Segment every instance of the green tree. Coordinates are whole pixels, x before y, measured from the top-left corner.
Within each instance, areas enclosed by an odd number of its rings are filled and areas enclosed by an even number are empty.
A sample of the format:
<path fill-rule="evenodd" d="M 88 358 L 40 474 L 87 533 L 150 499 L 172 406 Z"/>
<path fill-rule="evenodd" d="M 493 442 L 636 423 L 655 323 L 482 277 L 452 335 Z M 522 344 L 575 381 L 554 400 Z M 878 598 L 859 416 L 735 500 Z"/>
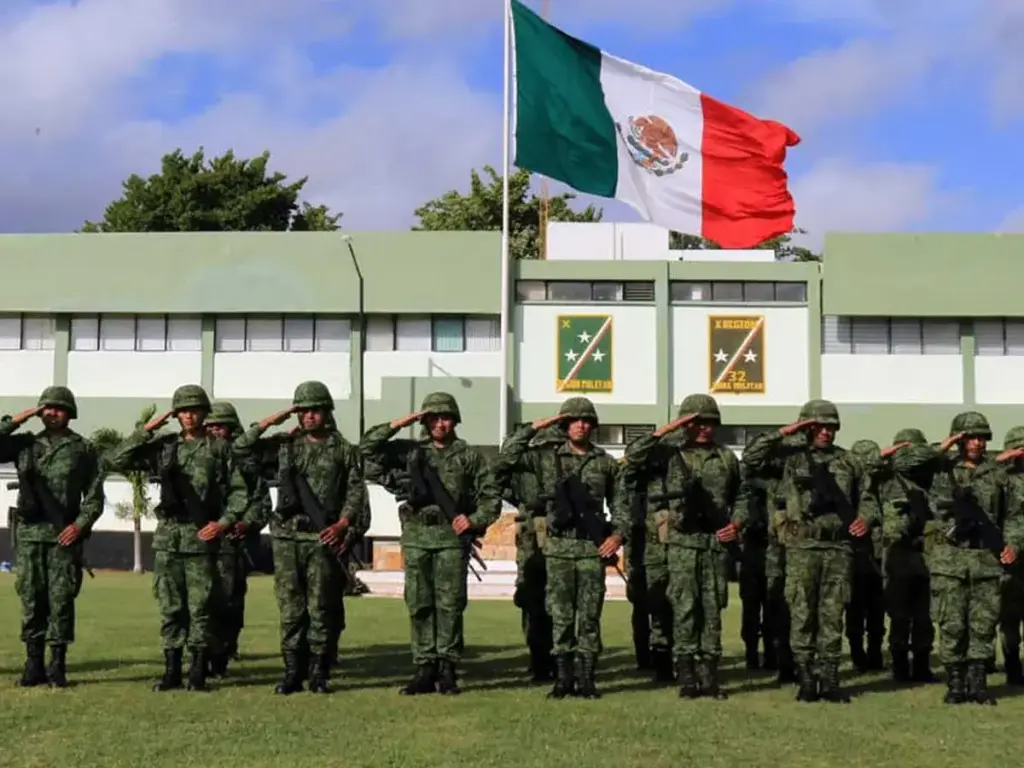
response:
<path fill-rule="evenodd" d="M 503 178 L 492 166 L 486 165 L 483 169 L 486 180 L 474 169 L 471 173 L 470 189 L 467 194 L 452 190 L 418 208 L 414 213 L 419 219 L 419 224 L 412 229 L 419 231 L 493 231 L 502 229 Z M 542 202 L 530 189 L 531 173 L 521 168 L 509 177 L 510 219 L 510 254 L 515 259 L 538 259 L 538 237 Z M 591 205 L 578 212 L 569 205 L 577 196 L 571 192 L 548 197 L 548 220 L 568 222 L 600 222 L 603 211 Z"/>
<path fill-rule="evenodd" d="M 821 261 L 821 255 L 814 252 L 807 248 L 792 243 L 792 234 L 806 234 L 805 230 L 798 228 L 792 232 L 776 237 L 759 244 L 755 249 L 768 249 L 776 251 L 776 259 L 782 261 Z M 720 249 L 719 245 L 702 237 L 676 232 L 670 232 L 670 249 L 677 250 L 693 250 Z"/>
<path fill-rule="evenodd" d="M 152 517 L 153 507 L 149 494 L 149 476 L 144 472 L 129 472 L 124 476 L 132 491 L 132 502 L 119 502 L 114 505 L 115 516 L 119 519 L 131 519 L 133 523 L 133 572 L 137 574 L 143 573 L 142 555 L 141 522 L 143 518 Z M 106 456 L 125 440 L 125 436 L 113 428 L 100 428 L 92 433 L 90 439 L 100 453 L 102 466 L 107 467 Z M 144 408 L 134 427 L 139 428 L 153 418 L 156 412 L 156 404 Z"/>
<path fill-rule="evenodd" d="M 334 214 L 325 206 L 299 202 L 299 196 L 309 177 L 286 184 L 286 176 L 278 172 L 268 173 L 269 151 L 251 159 L 236 158 L 232 151 L 207 160 L 202 148 L 187 158 L 180 149 L 162 157 L 161 172 L 146 178 L 133 174 L 123 182 L 122 196 L 107 206 L 100 222 L 86 222 L 80 231 L 88 233 L 109 232 L 282 231 L 333 231 L 339 229 L 340 214 Z"/>

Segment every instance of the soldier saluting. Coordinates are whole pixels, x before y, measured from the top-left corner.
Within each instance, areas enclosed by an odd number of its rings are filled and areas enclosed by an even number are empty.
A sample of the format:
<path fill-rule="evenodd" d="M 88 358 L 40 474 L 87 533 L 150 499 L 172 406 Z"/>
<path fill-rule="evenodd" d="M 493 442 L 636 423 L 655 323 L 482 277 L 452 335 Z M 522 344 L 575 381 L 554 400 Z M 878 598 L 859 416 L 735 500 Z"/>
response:
<path fill-rule="evenodd" d="M 154 563 L 154 591 L 160 608 L 165 667 L 162 679 L 153 687 L 157 692 L 181 688 L 183 648 L 187 645 L 191 656 L 187 682 L 188 690 L 206 690 L 211 603 L 216 576 L 215 554 L 218 550 L 218 537 L 244 515 L 249 505 L 249 496 L 243 476 L 231 462 L 228 444 L 205 433 L 203 422 L 210 410 L 210 401 L 203 387 L 187 384 L 175 390 L 170 411 L 158 416 L 136 430 L 108 455 L 110 470 L 121 473 L 138 471 L 159 477 L 161 499 L 155 510 L 158 523 L 153 539 Z M 155 434 L 173 415 L 181 428 L 177 434 Z"/>
<path fill-rule="evenodd" d="M 330 693 L 330 670 L 335 661 L 337 635 L 344 620 L 344 575 L 338 555 L 354 535 L 360 535 L 369 525 L 364 505 L 366 492 L 361 460 L 355 447 L 338 432 L 333 421 L 334 400 L 327 386 L 320 381 L 307 381 L 296 386 L 292 407 L 261 420 L 233 442 L 233 451 L 241 463 L 257 461 L 265 475 L 276 478 L 278 490 L 277 506 L 271 516 L 275 595 L 280 613 L 280 645 L 285 668 L 282 682 L 274 690 L 282 696 L 301 691 L 307 674 L 311 693 Z M 264 437 L 265 430 L 284 423 L 294 413 L 299 418 L 298 430 Z"/>
<path fill-rule="evenodd" d="M 75 600 L 82 586 L 82 548 L 91 528 L 102 514 L 104 503 L 103 481 L 96 452 L 90 442 L 67 427 L 70 420 L 78 417 L 74 394 L 64 386 L 52 386 L 43 390 L 36 407 L 0 420 L 0 463 L 15 463 L 20 483 L 15 519 L 18 527 L 16 550 L 17 564 L 16 590 L 22 605 L 22 638 L 26 648 L 26 662 L 20 686 L 29 687 L 49 683 L 55 687 L 66 687 L 66 649 L 75 637 Z M 35 434 L 14 434 L 18 428 L 36 415 L 43 421 L 44 430 Z M 51 662 L 44 670 L 44 645 L 50 644 Z"/>

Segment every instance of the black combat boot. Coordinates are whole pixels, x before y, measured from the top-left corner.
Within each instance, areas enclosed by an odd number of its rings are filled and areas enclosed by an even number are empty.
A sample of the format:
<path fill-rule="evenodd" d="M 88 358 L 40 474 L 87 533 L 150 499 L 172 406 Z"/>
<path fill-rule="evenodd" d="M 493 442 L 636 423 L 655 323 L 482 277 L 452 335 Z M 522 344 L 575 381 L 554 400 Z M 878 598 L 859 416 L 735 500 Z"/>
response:
<path fill-rule="evenodd" d="M 994 674 L 998 671 L 995 658 L 994 657 L 986 660 L 985 663 L 985 668 L 986 674 Z"/>
<path fill-rule="evenodd" d="M 187 684 L 187 690 L 192 691 L 204 691 L 208 689 L 206 684 L 208 664 L 206 656 L 206 651 L 203 649 L 190 649 L 190 666 L 188 671 Z"/>
<path fill-rule="evenodd" d="M 66 645 L 55 645 L 50 648 L 51 653 L 49 665 L 47 669 L 47 676 L 51 687 L 58 688 L 64 688 L 68 686 L 66 674 Z"/>
<path fill-rule="evenodd" d="M 1004 662 L 1007 686 L 1019 686 L 1024 685 L 1024 669 L 1022 666 L 1019 649 L 1004 649 Z"/>
<path fill-rule="evenodd" d="M 18 684 L 22 687 L 32 687 L 48 683 L 45 666 L 44 644 L 34 642 L 26 644 L 26 659 L 22 676 Z"/>
<path fill-rule="evenodd" d="M 819 700 L 817 679 L 816 679 L 809 664 L 805 663 L 798 663 L 795 667 L 795 675 L 798 686 L 796 698 L 797 702 L 815 702 Z"/>
<path fill-rule="evenodd" d="M 675 676 L 672 663 L 671 653 L 668 649 L 662 648 L 652 649 L 651 657 L 651 661 L 653 669 L 652 681 L 659 684 L 669 684 L 675 682 Z"/>
<path fill-rule="evenodd" d="M 911 682 L 912 679 L 909 654 L 903 650 L 891 650 L 892 668 L 892 676 L 893 680 L 899 683 L 904 683 Z M 915 655 L 915 662 L 918 660 Z"/>
<path fill-rule="evenodd" d="M 294 651 L 283 652 L 284 674 L 281 682 L 274 689 L 275 693 L 281 695 L 289 695 L 303 690 L 303 671 L 301 663 L 301 654 Z"/>
<path fill-rule="evenodd" d="M 967 701 L 965 685 L 965 673 L 966 665 L 962 664 L 946 664 L 947 682 L 947 691 L 944 697 L 944 703 L 949 704 L 961 704 Z"/>
<path fill-rule="evenodd" d="M 415 674 L 408 684 L 398 692 L 402 695 L 416 695 L 431 694 L 437 692 L 437 684 L 438 672 L 436 662 L 428 662 L 418 666 Z"/>
<path fill-rule="evenodd" d="M 933 674 L 930 664 L 930 654 L 928 650 L 922 650 L 913 652 L 913 664 L 911 673 L 911 677 L 914 682 L 930 684 L 938 681 L 937 677 Z"/>
<path fill-rule="evenodd" d="M 230 658 L 229 654 L 226 651 L 214 653 L 209 655 L 208 673 L 209 677 L 217 679 L 223 678 L 227 675 L 227 670 Z"/>
<path fill-rule="evenodd" d="M 547 694 L 547 698 L 562 699 L 575 694 L 574 654 L 560 654 L 555 657 L 555 681 L 551 691 Z"/>
<path fill-rule="evenodd" d="M 580 654 L 580 672 L 579 685 L 577 695 L 581 698 L 593 700 L 600 699 L 601 695 L 596 686 L 596 667 L 597 659 L 595 654 Z"/>
<path fill-rule="evenodd" d="M 311 656 L 308 671 L 308 690 L 312 693 L 327 694 L 332 692 L 329 682 L 330 678 L 331 659 L 335 655 L 329 648 L 326 653 Z"/>
<path fill-rule="evenodd" d="M 820 700 L 831 703 L 850 703 L 850 697 L 842 691 L 839 676 L 839 666 L 837 662 L 833 661 L 825 661 L 820 663 Z"/>
<path fill-rule="evenodd" d="M 745 659 L 746 670 L 757 670 L 761 668 L 761 664 L 758 641 L 754 640 L 752 643 L 748 641 L 746 644 Z"/>
<path fill-rule="evenodd" d="M 454 662 L 447 660 L 441 660 L 439 663 L 439 672 L 437 690 L 443 695 L 457 695 L 461 693 L 461 689 L 458 685 L 457 676 L 457 670 Z"/>
<path fill-rule="evenodd" d="M 996 698 L 988 691 L 985 661 L 972 661 L 968 663 L 967 678 L 967 699 L 972 702 L 985 705 L 993 706 L 997 704 Z"/>
<path fill-rule="evenodd" d="M 866 657 L 866 667 L 868 671 L 883 671 L 885 668 L 881 637 L 877 638 L 869 636 Z"/>
<path fill-rule="evenodd" d="M 849 637 L 851 663 L 858 672 L 863 674 L 868 671 L 869 667 L 868 662 L 868 657 L 863 646 L 862 638 Z"/>
<path fill-rule="evenodd" d="M 166 691 L 180 689 L 182 686 L 182 668 L 183 650 L 180 648 L 164 649 L 165 668 L 163 676 L 160 681 L 155 684 L 153 690 L 156 691 Z"/>
<path fill-rule="evenodd" d="M 702 695 L 719 700 L 723 700 L 728 698 L 728 694 L 720 688 L 719 675 L 719 659 L 716 657 L 705 657 L 701 660 L 699 668 L 700 685 Z"/>
<path fill-rule="evenodd" d="M 764 650 L 762 668 L 768 671 L 779 671 L 779 661 L 777 651 L 774 643 L 766 638 L 764 645 Z"/>
<path fill-rule="evenodd" d="M 686 698 L 695 699 L 699 697 L 700 693 L 700 689 L 696 673 L 695 657 L 691 656 L 685 656 L 678 659 L 676 665 L 677 677 L 679 685 L 678 694 L 679 698 Z"/>
<path fill-rule="evenodd" d="M 538 643 L 534 643 L 529 646 L 530 660 L 530 669 L 532 673 L 531 683 L 545 683 L 550 682 L 553 678 L 554 672 L 551 654 L 549 650 Z"/>
<path fill-rule="evenodd" d="M 794 684 L 799 682 L 796 666 L 788 642 L 780 642 L 778 649 L 778 670 L 777 681 L 779 685 Z"/>

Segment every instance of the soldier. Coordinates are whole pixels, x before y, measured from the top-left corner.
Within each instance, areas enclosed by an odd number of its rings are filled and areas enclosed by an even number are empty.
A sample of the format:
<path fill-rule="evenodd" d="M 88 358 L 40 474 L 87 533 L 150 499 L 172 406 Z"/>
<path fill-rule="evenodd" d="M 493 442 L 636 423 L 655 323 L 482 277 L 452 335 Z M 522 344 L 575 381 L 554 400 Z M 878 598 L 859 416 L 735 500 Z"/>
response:
<path fill-rule="evenodd" d="M 419 411 L 369 429 L 362 439 L 360 449 L 367 468 L 367 479 L 383 486 L 398 498 L 405 583 L 405 601 L 411 620 L 413 661 L 418 671 L 400 693 L 410 695 L 434 693 L 458 694 L 457 668 L 463 651 L 463 616 L 467 603 L 467 573 L 474 540 L 500 516 L 501 498 L 484 457 L 455 434 L 461 417 L 456 399 L 445 391 L 427 394 Z M 392 439 L 400 430 L 418 422 L 422 425 L 422 440 Z"/>
<path fill-rule="evenodd" d="M 605 563 L 614 558 L 627 535 L 630 524 L 627 498 L 617 483 L 618 467 L 612 456 L 592 443 L 591 436 L 598 425 L 597 413 L 589 398 L 573 397 L 564 402 L 555 416 L 537 420 L 509 435 L 493 465 L 499 487 L 506 488 L 517 471 L 533 475 L 539 493 L 533 503 L 544 504 L 545 516 L 535 518 L 535 526 L 547 566 L 546 604 L 552 620 L 552 651 L 555 658 L 556 680 L 548 697 L 559 699 L 576 694 L 592 700 L 600 697 L 595 681 L 596 663 L 602 648 L 600 621 L 605 593 Z M 539 431 L 558 423 L 566 431 L 566 440 L 560 444 L 529 445 Z M 578 655 L 580 664 L 578 691 L 573 661 Z M 602 500 L 610 507 L 612 520 L 606 522 Z"/>
<path fill-rule="evenodd" d="M 268 522 L 271 505 L 269 490 L 260 473 L 260 468 L 251 462 L 239 467 L 248 491 L 252 510 L 228 532 L 216 556 L 217 583 L 214 591 L 217 607 L 213 614 L 213 632 L 215 641 L 210 660 L 210 672 L 212 677 L 224 677 L 231 658 L 237 658 L 239 635 L 244 626 L 245 603 L 250 555 L 259 541 L 260 531 Z M 230 402 L 214 402 L 204 424 L 208 433 L 215 438 L 231 443 L 243 433 L 235 407 Z"/>
<path fill-rule="evenodd" d="M 623 561 L 626 580 L 626 597 L 631 606 L 631 630 L 637 670 L 653 670 L 654 682 L 670 682 L 674 680 L 671 662 L 671 647 L 663 638 L 653 638 L 651 600 L 648 585 L 647 551 L 646 542 L 647 535 L 643 510 L 646 505 L 646 488 L 641 485 L 634 497 L 630 509 L 631 514 L 632 530 L 623 547 Z"/>
<path fill-rule="evenodd" d="M 993 705 L 997 702 L 987 687 L 986 661 L 994 656 L 995 635 L 1000 611 L 1001 564 L 1008 566 L 1016 562 L 1021 536 L 1021 509 L 1007 506 L 1007 480 L 1005 470 L 985 452 L 992 435 L 987 419 L 978 412 L 964 412 L 955 416 L 951 424 L 949 442 L 957 444 L 957 455 L 944 457 L 930 489 L 930 503 L 939 524 L 929 531 L 926 542 L 932 585 L 932 613 L 938 625 L 939 657 L 948 673 L 946 703 L 957 704 L 967 701 Z"/>
<path fill-rule="evenodd" d="M 885 603 L 890 619 L 889 643 L 893 677 L 896 682 L 936 682 L 929 663 L 934 634 L 930 612 L 931 582 L 925 554 L 926 533 L 934 526 L 928 495 L 941 453 L 928 444 L 921 430 L 910 428 L 898 431 L 893 440 L 891 462 L 892 474 L 880 488 L 880 500 L 883 506 L 883 535 L 885 574 Z"/>
<path fill-rule="evenodd" d="M 881 509 L 879 505 L 870 515 L 878 524 L 871 529 L 870 543 L 855 548 L 853 562 L 853 581 L 850 601 L 846 611 L 846 632 L 853 666 L 860 672 L 884 670 L 883 647 L 885 636 L 883 582 L 881 564 L 882 546 Z M 866 481 L 870 486 L 872 503 L 878 504 L 878 488 L 884 480 L 888 468 L 878 444 L 870 440 L 857 440 L 850 448 L 850 455 L 860 462 Z"/>
<path fill-rule="evenodd" d="M 639 487 L 647 491 L 646 515 L 656 532 L 657 546 L 664 550 L 668 573 L 667 600 L 671 610 L 674 663 L 681 697 L 694 698 L 703 694 L 723 700 L 727 696 L 720 686 L 718 671 L 721 655 L 721 613 L 728 603 L 728 560 L 723 544 L 735 544 L 742 521 L 733 522 L 731 515 L 741 481 L 739 464 L 732 451 L 715 443 L 714 430 L 722 422 L 716 400 L 708 394 L 692 394 L 683 399 L 676 420 L 633 442 L 626 451 L 621 483 L 630 496 L 638 491 L 637 478 L 654 478 L 662 487 L 660 493 L 652 494 L 649 480 Z M 685 440 L 663 440 L 681 428 L 685 429 Z"/>
<path fill-rule="evenodd" d="M 745 645 L 745 661 L 747 670 L 761 669 L 762 660 L 759 654 L 759 645 L 763 637 L 764 659 L 764 669 L 777 670 L 777 652 L 771 631 L 767 573 L 768 523 L 767 497 L 764 483 L 753 477 L 743 476 L 737 496 L 735 514 L 737 518 L 745 521 L 741 535 L 742 558 L 738 565 L 739 592 L 742 605 L 741 622 L 741 636 Z"/>
<path fill-rule="evenodd" d="M 1007 573 L 1002 580 L 999 624 L 1007 685 L 1013 686 L 1024 685 L 1024 671 L 1022 667 L 1020 652 L 1021 638 L 1021 625 L 1024 620 L 1024 572 L 1019 561 L 1006 569 Z M 996 460 L 1007 466 L 1007 521 L 1024 516 L 1024 426 L 1015 426 L 1008 431 L 1003 442 L 1003 451 Z"/>
<path fill-rule="evenodd" d="M 233 444 L 234 455 L 243 465 L 251 461 L 261 466 L 263 475 L 275 477 L 278 490 L 276 507 L 270 517 L 274 565 L 274 589 L 280 615 L 280 644 L 284 666 L 283 680 L 275 688 L 276 694 L 287 695 L 303 690 L 303 680 L 308 678 L 310 693 L 330 693 L 331 670 L 336 661 L 338 637 L 344 624 L 344 574 L 339 552 L 349 547 L 354 537 L 368 526 L 365 485 L 361 461 L 356 448 L 337 431 L 333 419 L 334 400 L 327 386 L 320 381 L 306 381 L 296 386 L 291 407 L 267 417 L 244 432 Z M 298 429 L 265 436 L 266 430 L 284 423 L 293 413 L 298 417 Z"/>
<path fill-rule="evenodd" d="M 148 421 L 109 454 L 108 461 L 112 472 L 143 472 L 159 476 L 161 499 L 155 510 L 158 523 L 153 539 L 154 559 L 154 591 L 159 604 L 165 667 L 162 679 L 153 687 L 157 692 L 181 688 L 183 647 L 187 645 L 191 653 L 187 684 L 188 690 L 206 690 L 212 595 L 216 580 L 215 557 L 219 549 L 219 537 L 247 513 L 250 499 L 243 477 L 230 461 L 229 445 L 206 434 L 203 423 L 211 407 L 206 391 L 197 385 L 183 385 L 173 392 L 171 410 Z M 174 415 L 182 430 L 177 434 L 156 434 L 159 429 Z"/>
<path fill-rule="evenodd" d="M 804 404 L 796 423 L 757 437 L 744 452 L 743 463 L 754 475 L 763 473 L 774 460 L 783 460 L 783 474 L 777 493 L 784 507 L 775 511 L 775 526 L 786 553 L 786 597 L 792 622 L 791 639 L 799 684 L 797 701 L 850 702 L 840 687 L 838 670 L 842 651 L 843 617 L 851 589 L 852 550 L 850 538 L 864 538 L 876 520 L 871 517 L 876 506 L 859 463 L 849 457 L 846 451 L 833 443 L 841 422 L 835 404 L 825 400 L 812 400 Z M 808 440 L 803 448 L 785 444 L 785 438 L 806 431 Z"/>
<path fill-rule="evenodd" d="M 69 421 L 77 417 L 77 404 L 71 391 L 64 386 L 50 386 L 43 391 L 36 407 L 0 420 L 0 463 L 13 463 L 18 470 L 19 492 L 14 518 L 17 523 L 16 560 L 17 564 L 16 590 L 22 605 L 21 637 L 26 647 L 26 661 L 20 685 L 28 688 L 49 682 L 52 687 L 66 688 L 66 648 L 75 638 L 75 601 L 82 585 L 83 547 L 93 524 L 100 518 L 104 505 L 103 479 L 97 454 L 90 442 L 69 428 Z M 14 434 L 17 429 L 35 415 L 40 417 L 44 430 L 35 434 Z M 44 669 L 44 646 L 49 644 L 51 653 L 49 667 Z"/>

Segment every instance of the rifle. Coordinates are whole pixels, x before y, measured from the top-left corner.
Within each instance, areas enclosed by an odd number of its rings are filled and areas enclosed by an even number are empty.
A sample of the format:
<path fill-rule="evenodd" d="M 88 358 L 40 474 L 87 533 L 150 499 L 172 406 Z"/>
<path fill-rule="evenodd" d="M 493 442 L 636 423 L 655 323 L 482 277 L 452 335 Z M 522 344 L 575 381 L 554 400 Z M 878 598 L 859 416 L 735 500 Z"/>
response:
<path fill-rule="evenodd" d="M 570 524 L 575 523 L 577 534 L 592 541 L 599 549 L 607 536 L 608 524 L 603 514 L 597 512 L 595 502 L 586 486 L 577 474 L 573 473 L 556 481 L 554 500 L 556 508 L 555 521 L 567 521 L 563 528 L 567 528 Z M 619 566 L 617 556 L 602 558 L 602 565 L 613 567 L 622 580 L 628 584 L 626 577 Z"/>
<path fill-rule="evenodd" d="M 953 523 L 947 531 L 946 538 L 952 545 L 968 539 L 999 556 L 1007 546 L 1000 527 L 984 512 L 971 487 L 963 487 L 956 484 L 950 472 L 950 480 L 952 484 L 952 501 L 939 503 L 939 508 L 953 511 Z"/>
<path fill-rule="evenodd" d="M 855 552 L 866 558 L 876 573 L 881 576 L 881 570 L 872 552 L 863 550 L 866 543 L 870 548 L 871 543 L 868 537 L 853 537 L 849 532 L 849 528 L 857 518 L 856 510 L 838 485 L 826 462 L 813 463 L 810 478 L 812 491 L 811 512 L 814 517 L 829 514 L 835 514 L 839 517 L 844 531 L 850 539 Z"/>
<path fill-rule="evenodd" d="M 428 463 L 424 451 L 417 449 L 410 460 L 409 475 L 413 493 L 409 503 L 418 508 L 432 504 L 438 506 L 451 523 L 460 513 L 458 505 L 441 481 L 433 467 Z M 479 543 L 474 534 L 468 531 L 459 536 L 463 548 L 474 561 L 486 572 L 487 566 L 477 550 Z M 470 562 L 469 570 L 479 582 L 482 578 Z"/>
<path fill-rule="evenodd" d="M 209 509 L 215 507 L 215 504 L 207 504 L 201 499 L 190 481 L 183 475 L 178 459 L 178 445 L 172 444 L 165 462 L 160 472 L 161 500 L 160 504 L 162 509 L 180 518 L 180 512 L 183 508 L 188 516 L 189 521 L 202 528 L 214 519 L 209 513 Z"/>
<path fill-rule="evenodd" d="M 932 517 L 926 495 L 922 490 L 915 488 L 906 489 L 908 518 L 911 518 L 907 536 L 912 540 L 923 535 L 926 524 Z"/>
<path fill-rule="evenodd" d="M 22 476 L 27 482 L 27 487 L 21 488 L 20 483 L 7 483 L 10 490 L 12 485 L 17 486 L 20 492 L 25 492 L 32 501 L 32 506 L 42 511 L 44 515 L 58 530 L 62 530 L 68 525 L 69 511 L 60 503 L 44 480 L 39 475 L 34 465 L 30 463 L 22 472 Z M 95 578 L 95 574 L 86 561 L 83 553 L 84 541 L 81 547 L 76 550 L 68 548 L 77 565 L 86 571 L 90 578 Z"/>

